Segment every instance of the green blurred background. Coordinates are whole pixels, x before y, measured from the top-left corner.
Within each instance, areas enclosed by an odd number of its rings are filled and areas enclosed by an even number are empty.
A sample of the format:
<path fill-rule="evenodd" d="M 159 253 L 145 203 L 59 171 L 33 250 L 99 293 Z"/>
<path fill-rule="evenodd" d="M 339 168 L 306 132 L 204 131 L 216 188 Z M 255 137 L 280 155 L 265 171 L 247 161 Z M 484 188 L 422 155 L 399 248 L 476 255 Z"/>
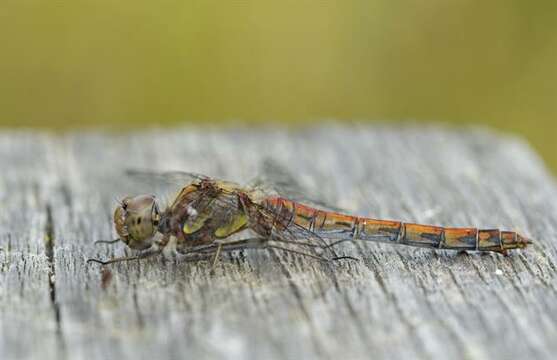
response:
<path fill-rule="evenodd" d="M 462 0 L 393 1 L 389 0 L 299 1 L 110 1 L 104 0 L 86 1 L 0 0 L 0 126 L 28 126 L 61 129 L 89 126 L 119 128 L 184 123 L 228 123 L 235 119 L 252 123 L 272 120 L 292 124 L 325 119 L 439 122 L 459 124 L 480 123 L 523 135 L 541 152 L 550 166 L 557 171 L 556 117 L 557 113 L 557 1 L 529 1 L 507 0 L 486 1 Z"/>

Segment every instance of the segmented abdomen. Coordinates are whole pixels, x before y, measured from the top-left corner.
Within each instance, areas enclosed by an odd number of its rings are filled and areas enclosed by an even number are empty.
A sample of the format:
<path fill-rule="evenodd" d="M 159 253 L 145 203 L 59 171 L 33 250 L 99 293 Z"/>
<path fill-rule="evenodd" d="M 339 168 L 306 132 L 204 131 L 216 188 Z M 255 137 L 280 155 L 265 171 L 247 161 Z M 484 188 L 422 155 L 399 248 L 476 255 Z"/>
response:
<path fill-rule="evenodd" d="M 343 214 L 316 209 L 290 200 L 278 197 L 271 197 L 263 200 L 263 205 L 277 214 L 281 223 L 286 227 L 295 224 L 315 233 L 324 239 L 343 240 L 363 240 L 441 249 L 491 251 L 505 254 L 509 249 L 524 248 L 530 241 L 516 232 L 493 229 L 459 228 L 448 228 L 436 226 L 407 223 L 396 221 L 380 220 Z"/>

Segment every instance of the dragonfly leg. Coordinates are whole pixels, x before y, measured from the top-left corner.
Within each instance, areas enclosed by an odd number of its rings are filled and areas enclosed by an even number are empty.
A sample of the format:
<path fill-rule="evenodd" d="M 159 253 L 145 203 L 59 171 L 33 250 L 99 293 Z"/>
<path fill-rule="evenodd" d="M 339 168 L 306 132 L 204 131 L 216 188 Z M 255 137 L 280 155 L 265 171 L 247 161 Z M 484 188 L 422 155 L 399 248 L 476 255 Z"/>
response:
<path fill-rule="evenodd" d="M 123 262 L 143 259 L 146 258 L 156 255 L 160 254 L 161 252 L 159 249 L 158 251 L 154 251 L 150 252 L 149 251 L 145 251 L 135 256 L 123 257 L 110 259 L 105 261 L 99 259 L 91 258 L 87 259 L 87 263 L 94 263 L 92 262 L 98 263 L 102 265 L 106 265 L 119 262 Z"/>
<path fill-rule="evenodd" d="M 272 240 L 262 237 L 257 237 L 251 238 L 230 241 L 223 241 L 216 244 L 214 243 L 207 246 L 200 247 L 190 250 L 183 255 L 190 253 L 213 253 L 213 263 L 215 263 L 218 256 L 223 251 L 227 252 L 230 251 L 246 249 L 268 249 L 272 248 L 283 251 L 293 253 L 299 255 L 313 258 L 322 261 L 339 260 L 336 258 L 328 258 L 318 255 L 310 254 L 305 252 L 284 247 L 272 244 L 269 242 L 281 242 L 276 240 Z"/>
<path fill-rule="evenodd" d="M 218 261 L 220 258 L 221 250 L 222 252 L 223 243 L 219 241 L 217 245 L 217 248 L 214 254 L 212 261 L 211 272 L 210 270 L 211 275 L 214 275 L 216 266 Z"/>
<path fill-rule="evenodd" d="M 358 259 L 350 256 L 336 256 L 329 258 L 316 254 L 310 254 L 305 252 L 287 248 L 275 245 L 267 244 L 266 247 L 282 251 L 312 258 L 324 262 L 330 262 L 342 260 L 351 260 L 358 261 Z"/>
<path fill-rule="evenodd" d="M 308 257 L 321 261 L 326 262 L 330 262 L 328 261 L 332 260 L 319 255 L 310 254 L 305 252 L 292 249 L 288 249 L 288 248 L 275 245 L 271 245 L 269 244 L 264 247 L 271 249 L 274 249 L 285 252 L 294 254 Z"/>
<path fill-rule="evenodd" d="M 123 262 L 144 259 L 156 255 L 160 254 L 162 252 L 160 248 L 154 244 L 152 247 L 146 250 L 135 256 L 130 256 L 115 258 L 104 261 L 99 259 L 91 258 L 87 259 L 86 263 L 98 263 L 102 265 L 106 265 L 119 262 Z"/>
<path fill-rule="evenodd" d="M 280 242 L 280 240 L 272 240 L 262 237 L 253 237 L 255 238 L 250 238 L 231 241 L 223 241 L 215 244 L 215 242 L 207 246 L 200 247 L 190 250 L 183 255 L 190 253 L 213 253 L 213 267 L 222 251 L 230 251 L 246 249 L 268 249 L 273 248 L 279 250 L 313 258 L 322 261 L 330 261 L 331 259 L 318 255 L 311 254 L 296 250 L 283 247 L 276 245 L 270 244 L 270 242 Z"/>
<path fill-rule="evenodd" d="M 110 240 L 98 240 L 94 242 L 95 245 L 100 244 L 114 244 L 121 241 L 121 240 L 119 237 L 118 239 Z"/>
<path fill-rule="evenodd" d="M 317 250 L 318 249 L 323 251 L 312 254 L 305 253 L 303 254 L 311 255 L 315 257 L 319 257 L 320 259 L 324 259 L 328 261 L 333 261 L 345 259 L 356 260 L 356 261 L 359 259 L 349 256 L 339 256 L 332 250 L 332 246 L 336 245 L 334 243 L 329 245 L 325 245 L 317 244 L 301 241 L 289 240 L 281 238 L 275 237 L 270 240 L 278 243 L 291 244 L 299 246 L 304 246 L 308 247 L 313 250 Z M 323 256 L 323 252 L 331 249 L 330 253 L 330 257 Z M 292 250 L 287 248 L 283 248 L 281 249 Z"/>
<path fill-rule="evenodd" d="M 328 245 L 327 244 L 327 248 L 331 248 L 345 242 L 352 242 L 355 240 L 353 239 L 342 239 L 333 242 Z"/>

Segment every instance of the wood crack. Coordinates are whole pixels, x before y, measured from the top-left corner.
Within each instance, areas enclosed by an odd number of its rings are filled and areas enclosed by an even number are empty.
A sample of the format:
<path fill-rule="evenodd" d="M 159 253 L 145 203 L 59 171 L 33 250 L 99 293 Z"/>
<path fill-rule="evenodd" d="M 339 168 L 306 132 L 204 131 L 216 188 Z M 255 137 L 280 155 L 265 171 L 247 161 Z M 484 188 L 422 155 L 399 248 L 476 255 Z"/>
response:
<path fill-rule="evenodd" d="M 61 352 L 65 356 L 65 341 L 63 333 L 60 305 L 57 299 L 56 290 L 56 284 L 55 247 L 55 237 L 54 224 L 51 205 L 47 204 L 45 211 L 46 211 L 46 221 L 44 231 L 44 249 L 48 264 L 48 270 L 47 274 L 48 280 L 49 297 L 53 311 L 54 318 L 56 326 L 56 330 L 57 340 L 60 344 Z"/>

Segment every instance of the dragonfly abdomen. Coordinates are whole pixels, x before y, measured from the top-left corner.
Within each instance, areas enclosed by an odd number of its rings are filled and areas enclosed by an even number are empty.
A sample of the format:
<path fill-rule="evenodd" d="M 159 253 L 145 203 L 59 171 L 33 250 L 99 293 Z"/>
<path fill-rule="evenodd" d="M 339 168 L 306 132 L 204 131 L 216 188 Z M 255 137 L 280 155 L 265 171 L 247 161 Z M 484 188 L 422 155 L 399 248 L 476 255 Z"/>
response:
<path fill-rule="evenodd" d="M 293 223 L 315 233 L 324 239 L 339 240 L 357 240 L 372 241 L 440 249 L 487 251 L 506 253 L 508 249 L 525 248 L 530 241 L 515 232 L 494 229 L 458 228 L 448 228 L 437 226 L 406 223 L 398 221 L 382 220 L 354 216 L 321 210 L 311 207 L 283 198 L 268 198 L 265 206 L 270 206 L 281 214 L 281 219 L 287 219 L 283 225 L 287 226 Z"/>
<path fill-rule="evenodd" d="M 440 249 L 461 250 L 489 251 L 493 252 L 506 253 L 508 249 L 522 248 L 526 247 L 529 241 L 517 233 L 509 231 L 502 231 L 498 229 L 453 228 L 398 222 L 397 230 L 391 230 L 396 233 L 396 237 L 390 237 L 388 240 L 405 245 Z M 382 220 L 366 219 L 362 219 L 363 223 L 364 234 L 360 234 L 361 239 L 377 236 L 381 237 L 385 230 Z"/>

